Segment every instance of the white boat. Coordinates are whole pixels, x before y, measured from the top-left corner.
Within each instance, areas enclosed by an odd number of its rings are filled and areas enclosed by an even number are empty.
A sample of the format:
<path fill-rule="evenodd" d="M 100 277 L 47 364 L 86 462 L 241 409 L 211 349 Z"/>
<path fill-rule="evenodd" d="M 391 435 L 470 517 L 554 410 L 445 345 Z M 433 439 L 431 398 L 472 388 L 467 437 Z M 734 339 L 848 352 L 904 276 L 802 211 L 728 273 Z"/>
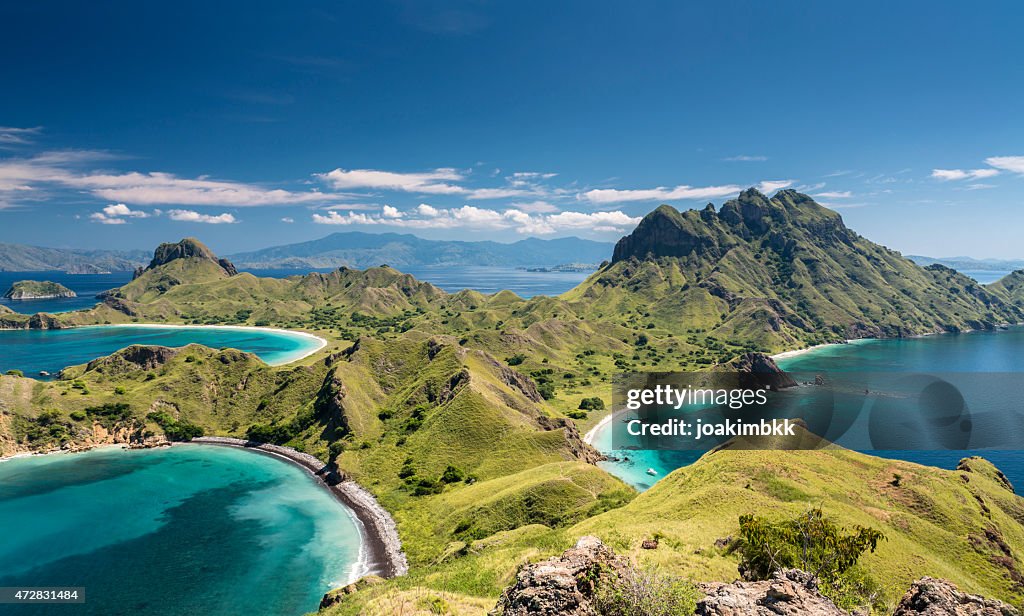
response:
<path fill-rule="evenodd" d="M 646 472 L 648 475 L 655 476 L 657 475 L 657 472 L 652 468 L 648 468 Z"/>

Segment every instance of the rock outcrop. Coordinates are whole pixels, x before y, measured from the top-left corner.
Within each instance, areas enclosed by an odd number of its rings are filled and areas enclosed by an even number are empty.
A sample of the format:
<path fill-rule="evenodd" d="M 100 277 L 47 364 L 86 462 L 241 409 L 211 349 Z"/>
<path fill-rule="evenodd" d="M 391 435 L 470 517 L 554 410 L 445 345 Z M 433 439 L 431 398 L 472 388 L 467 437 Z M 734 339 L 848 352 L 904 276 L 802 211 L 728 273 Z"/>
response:
<path fill-rule="evenodd" d="M 954 584 L 946 580 L 924 577 L 914 583 L 900 601 L 893 616 L 912 616 L 919 615 L 940 616 L 1019 616 L 1020 612 L 1015 608 L 1003 602 L 961 592 Z"/>
<path fill-rule="evenodd" d="M 762 353 L 750 352 L 738 357 L 730 363 L 729 367 L 746 377 L 740 384 L 745 387 L 767 386 L 774 390 L 778 390 L 797 386 L 798 384 L 789 374 L 783 371 L 771 357 Z"/>
<path fill-rule="evenodd" d="M 515 583 L 505 591 L 491 614 L 495 616 L 525 616 L 532 615 L 555 616 L 596 616 L 594 601 L 598 582 L 602 575 L 610 575 L 626 566 L 614 552 L 596 537 L 587 536 L 580 539 L 575 545 L 560 556 L 524 566 L 517 574 Z"/>
<path fill-rule="evenodd" d="M 161 243 L 154 252 L 154 256 L 147 268 L 141 272 L 137 270 L 134 277 L 138 278 L 143 272 L 154 269 L 177 259 L 197 258 L 217 263 L 230 277 L 238 273 L 234 265 L 228 259 L 218 258 L 206 245 L 194 238 L 186 238 L 176 243 Z"/>
<path fill-rule="evenodd" d="M 697 602 L 696 616 L 848 616 L 849 613 L 839 608 L 830 600 L 819 593 L 811 575 L 800 570 L 787 570 L 774 573 L 772 579 L 766 581 L 698 584 L 699 590 L 707 595 Z"/>

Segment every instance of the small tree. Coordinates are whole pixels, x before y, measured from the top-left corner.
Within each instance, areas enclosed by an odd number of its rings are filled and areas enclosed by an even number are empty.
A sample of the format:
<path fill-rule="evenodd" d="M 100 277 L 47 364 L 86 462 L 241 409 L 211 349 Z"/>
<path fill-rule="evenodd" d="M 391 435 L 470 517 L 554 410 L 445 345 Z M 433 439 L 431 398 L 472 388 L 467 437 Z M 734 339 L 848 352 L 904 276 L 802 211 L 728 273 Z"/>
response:
<path fill-rule="evenodd" d="M 825 517 L 820 507 L 814 508 L 793 519 L 775 522 L 751 515 L 741 515 L 738 546 L 742 559 L 740 566 L 741 573 L 749 579 L 767 579 L 776 571 L 788 568 L 799 568 L 811 574 L 816 579 L 836 588 L 842 575 L 854 566 L 861 555 L 867 551 L 874 552 L 879 541 L 886 539 L 884 534 L 874 529 L 856 526 L 849 532 Z"/>

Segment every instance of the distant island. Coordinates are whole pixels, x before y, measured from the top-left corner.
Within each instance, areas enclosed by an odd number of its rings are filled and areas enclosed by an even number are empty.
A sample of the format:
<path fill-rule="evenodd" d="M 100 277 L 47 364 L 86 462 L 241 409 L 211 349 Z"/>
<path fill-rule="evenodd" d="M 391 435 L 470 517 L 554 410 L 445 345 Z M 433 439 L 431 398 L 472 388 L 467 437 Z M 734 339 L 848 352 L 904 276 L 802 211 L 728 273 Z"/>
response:
<path fill-rule="evenodd" d="M 569 263 L 557 265 L 550 267 L 528 267 L 518 268 L 530 272 L 548 273 L 559 272 L 589 272 L 597 270 L 601 265 L 597 263 Z"/>
<path fill-rule="evenodd" d="M 614 244 L 572 237 L 549 239 L 528 238 L 511 243 L 488 241 L 448 241 L 424 239 L 410 234 L 384 233 L 338 232 L 316 240 L 272 247 L 250 252 L 231 254 L 226 257 L 242 269 L 315 269 L 345 267 L 363 269 L 384 264 L 399 268 L 413 266 L 494 266 L 528 268 L 538 268 L 573 262 L 600 263 L 609 255 Z"/>
<path fill-rule="evenodd" d="M 147 251 L 133 250 L 67 249 L 49 248 L 19 244 L 0 243 L 0 271 L 17 272 L 40 271 L 61 271 L 70 274 L 97 274 L 118 271 L 132 271 L 138 266 L 147 264 L 150 255 Z"/>
<path fill-rule="evenodd" d="M 7 291 L 4 295 L 4 299 L 19 300 L 27 300 L 61 298 L 70 298 L 77 297 L 76 293 L 72 290 L 58 283 L 47 281 L 24 280 L 15 282 Z"/>
<path fill-rule="evenodd" d="M 907 258 L 922 266 L 938 264 L 960 271 L 987 271 L 1006 272 L 1024 269 L 1024 259 L 1012 259 L 1008 260 L 992 259 L 978 259 L 966 256 L 950 257 L 930 257 L 910 254 Z"/>

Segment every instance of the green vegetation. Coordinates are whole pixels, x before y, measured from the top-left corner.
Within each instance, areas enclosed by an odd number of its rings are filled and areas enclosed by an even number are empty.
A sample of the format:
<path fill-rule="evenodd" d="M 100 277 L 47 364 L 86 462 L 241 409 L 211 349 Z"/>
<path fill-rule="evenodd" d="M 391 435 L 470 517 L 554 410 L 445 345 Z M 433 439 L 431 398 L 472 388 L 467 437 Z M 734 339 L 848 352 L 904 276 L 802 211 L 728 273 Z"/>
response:
<path fill-rule="evenodd" d="M 784 569 L 795 568 L 811 573 L 824 593 L 842 607 L 853 608 L 872 603 L 878 588 L 878 583 L 853 568 L 863 553 L 875 551 L 879 542 L 885 539 L 884 534 L 875 529 L 858 526 L 848 531 L 839 527 L 825 516 L 821 508 L 817 507 L 791 519 L 775 522 L 750 514 L 739 516 L 739 538 L 735 546 L 741 556 L 740 570 L 746 578 L 757 580 L 769 579 L 773 573 Z"/>
<path fill-rule="evenodd" d="M 694 613 L 699 594 L 694 585 L 682 579 L 652 567 L 641 568 L 629 566 L 615 576 L 607 576 L 600 581 L 595 599 L 596 607 L 600 616 L 686 616 Z"/>
<path fill-rule="evenodd" d="M 186 441 L 203 436 L 204 432 L 203 428 L 188 421 L 175 419 L 168 413 L 164 411 L 150 412 L 146 417 L 160 426 L 163 430 L 168 440 L 173 441 Z"/>
<path fill-rule="evenodd" d="M 24 299 L 36 299 L 66 297 L 76 297 L 75 292 L 61 284 L 49 281 L 24 280 L 14 282 L 4 295 L 4 298 L 19 300 Z"/>

